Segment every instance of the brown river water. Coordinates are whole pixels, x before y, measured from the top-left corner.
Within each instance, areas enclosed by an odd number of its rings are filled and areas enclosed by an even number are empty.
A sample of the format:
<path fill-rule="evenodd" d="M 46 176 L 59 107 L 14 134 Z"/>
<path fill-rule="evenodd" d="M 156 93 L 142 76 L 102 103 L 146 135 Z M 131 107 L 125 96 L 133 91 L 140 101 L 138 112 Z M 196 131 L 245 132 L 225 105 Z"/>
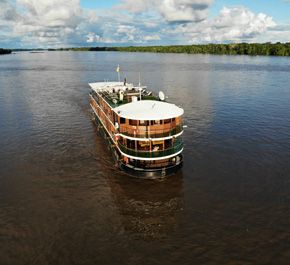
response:
<path fill-rule="evenodd" d="M 47 52 L 34 54 L 23 52 L 0 57 L 0 265 L 14 265 L 133 264 L 290 264 L 290 59 L 273 57 L 223 56 L 201 55 L 101 52 Z M 115 68 L 120 63 L 122 77 L 126 76 L 128 81 L 137 82 L 140 71 L 142 83 L 157 93 L 160 89 L 168 96 L 168 100 L 185 109 L 184 122 L 187 126 L 183 136 L 185 147 L 183 168 L 176 174 L 163 181 L 140 180 L 129 177 L 115 167 L 110 151 L 91 119 L 88 102 L 89 82 L 117 79 Z"/>

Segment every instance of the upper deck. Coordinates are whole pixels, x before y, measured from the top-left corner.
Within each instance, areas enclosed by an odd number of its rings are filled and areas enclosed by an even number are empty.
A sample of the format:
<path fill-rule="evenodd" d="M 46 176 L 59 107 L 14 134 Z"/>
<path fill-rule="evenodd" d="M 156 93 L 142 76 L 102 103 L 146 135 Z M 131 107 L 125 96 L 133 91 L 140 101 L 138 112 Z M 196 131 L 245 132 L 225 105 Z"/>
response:
<path fill-rule="evenodd" d="M 112 131 L 116 134 L 120 134 L 125 137 L 149 139 L 150 138 L 171 138 L 180 135 L 183 130 L 182 121 L 181 117 L 184 113 L 183 109 L 173 104 L 161 100 L 145 87 L 137 86 L 133 86 L 133 84 L 118 82 L 100 82 L 89 84 L 94 92 L 91 93 L 92 105 L 101 112 L 97 115 L 103 115 L 111 122 L 106 126 L 110 126 Z"/>
<path fill-rule="evenodd" d="M 113 108 L 115 108 L 120 106 L 131 102 L 135 100 L 140 100 L 140 96 L 142 100 L 159 100 L 159 98 L 154 95 L 151 91 L 147 91 L 147 86 L 135 86 L 131 83 L 117 82 L 97 82 L 95 83 L 89 83 L 93 91 L 94 91 L 104 98 L 109 105 Z"/>

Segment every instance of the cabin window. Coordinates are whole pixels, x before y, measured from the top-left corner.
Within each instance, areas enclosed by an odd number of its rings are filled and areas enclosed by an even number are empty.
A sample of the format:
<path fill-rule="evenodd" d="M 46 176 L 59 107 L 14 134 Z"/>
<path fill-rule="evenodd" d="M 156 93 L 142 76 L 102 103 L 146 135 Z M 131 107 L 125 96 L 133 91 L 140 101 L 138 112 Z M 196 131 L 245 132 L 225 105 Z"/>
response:
<path fill-rule="evenodd" d="M 171 147 L 172 147 L 173 142 L 172 139 L 167 139 L 164 141 L 164 145 L 165 149 L 167 149 Z"/>
<path fill-rule="evenodd" d="M 172 122 L 175 122 L 176 119 L 174 118 L 172 118 Z"/>
<path fill-rule="evenodd" d="M 152 151 L 156 151 L 163 150 L 163 146 L 164 142 L 162 141 L 152 141 Z"/>
<path fill-rule="evenodd" d="M 149 126 L 149 121 L 140 120 L 140 126 Z"/>
<path fill-rule="evenodd" d="M 159 125 L 162 124 L 162 121 L 158 120 L 155 120 L 154 123 L 155 125 Z"/>
<path fill-rule="evenodd" d="M 129 120 L 129 125 L 136 126 L 138 125 L 138 121 L 136 120 Z"/>
<path fill-rule="evenodd" d="M 165 119 L 164 121 L 164 125 L 165 124 L 171 123 L 171 119 Z"/>
<path fill-rule="evenodd" d="M 125 124 L 126 123 L 126 119 L 122 117 L 120 117 L 120 124 Z"/>
<path fill-rule="evenodd" d="M 127 139 L 127 147 L 130 149 L 135 149 L 135 141 Z"/>
<path fill-rule="evenodd" d="M 150 142 L 148 141 L 138 141 L 138 150 L 144 150 L 149 151 L 150 149 Z"/>
<path fill-rule="evenodd" d="M 150 122 L 151 127 L 153 124 L 154 126 L 154 121 L 152 119 Z"/>

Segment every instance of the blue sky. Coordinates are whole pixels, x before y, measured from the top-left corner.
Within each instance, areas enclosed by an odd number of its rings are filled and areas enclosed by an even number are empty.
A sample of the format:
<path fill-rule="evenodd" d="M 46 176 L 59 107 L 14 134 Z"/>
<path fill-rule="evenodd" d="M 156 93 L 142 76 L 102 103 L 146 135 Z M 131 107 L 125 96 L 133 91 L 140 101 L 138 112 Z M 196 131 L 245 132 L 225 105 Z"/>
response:
<path fill-rule="evenodd" d="M 108 0 L 104 1 L 94 0 L 0 0 L 0 47 L 25 48 L 44 47 L 101 46 L 151 45 L 214 43 L 261 42 L 290 42 L 290 0 L 157 0 Z"/>
<path fill-rule="evenodd" d="M 110 8 L 119 3 L 119 1 L 115 0 L 98 1 L 90 0 L 81 0 L 81 6 L 85 8 L 92 8 L 90 9 L 97 8 Z"/>

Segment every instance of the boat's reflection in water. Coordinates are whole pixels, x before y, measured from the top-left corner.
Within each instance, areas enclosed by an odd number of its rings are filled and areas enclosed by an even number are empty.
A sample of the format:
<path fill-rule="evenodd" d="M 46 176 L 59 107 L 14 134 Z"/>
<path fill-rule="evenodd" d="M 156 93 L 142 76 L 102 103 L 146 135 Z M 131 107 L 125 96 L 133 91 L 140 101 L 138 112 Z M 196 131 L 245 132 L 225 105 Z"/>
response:
<path fill-rule="evenodd" d="M 108 178 L 109 185 L 111 189 L 113 198 L 117 208 L 118 208 L 124 232 L 138 238 L 146 240 L 158 239 L 166 237 L 169 233 L 173 231 L 176 226 L 178 218 L 183 209 L 183 183 L 182 170 L 180 172 L 161 181 L 160 182 L 156 181 L 137 179 L 125 175 L 121 176 L 112 176 Z"/>

